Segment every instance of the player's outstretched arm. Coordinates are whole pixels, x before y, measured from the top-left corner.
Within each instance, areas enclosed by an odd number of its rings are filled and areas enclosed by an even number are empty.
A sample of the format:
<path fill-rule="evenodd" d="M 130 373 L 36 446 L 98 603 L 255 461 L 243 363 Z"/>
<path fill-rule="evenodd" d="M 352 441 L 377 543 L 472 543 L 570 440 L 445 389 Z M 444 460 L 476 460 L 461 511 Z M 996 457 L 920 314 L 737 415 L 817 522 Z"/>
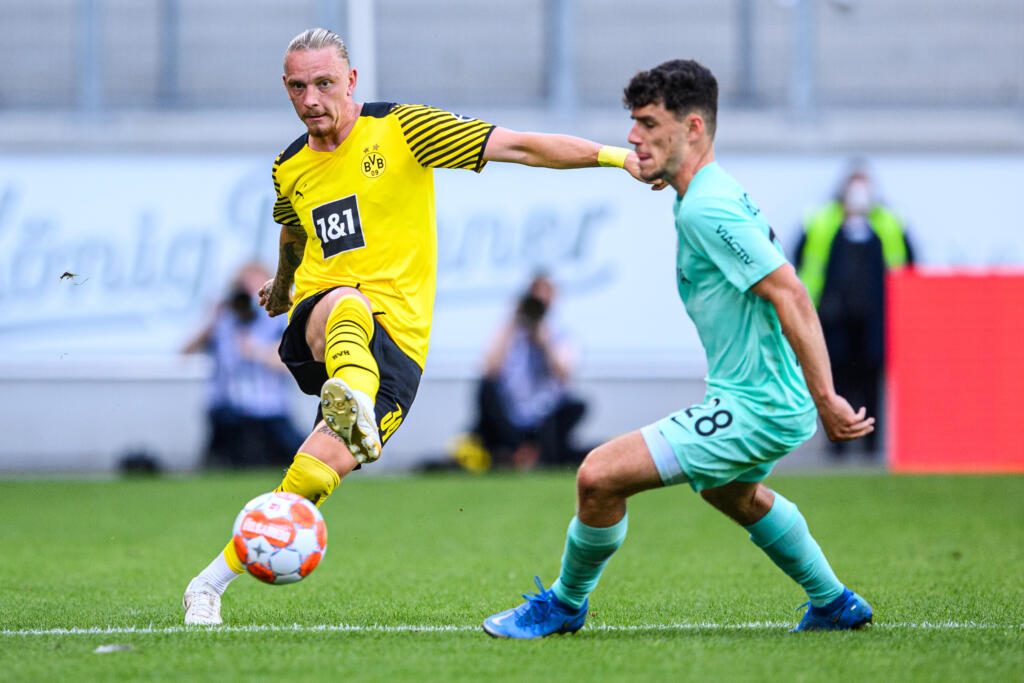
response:
<path fill-rule="evenodd" d="M 865 407 L 855 411 L 845 398 L 835 392 L 828 353 L 818 316 L 804 286 L 789 263 L 785 263 L 753 286 L 750 290 L 772 304 L 779 319 L 781 327 L 796 355 L 827 435 L 833 441 L 843 441 L 862 437 L 874 430 L 874 417 L 867 417 Z"/>
<path fill-rule="evenodd" d="M 294 279 L 295 270 L 301 262 L 307 238 L 305 231 L 299 226 L 286 226 L 282 224 L 279 243 L 279 256 L 276 274 L 272 280 L 268 280 L 259 291 L 259 303 L 268 313 L 272 317 L 288 312 L 291 306 L 291 290 Z"/>
<path fill-rule="evenodd" d="M 592 141 L 570 135 L 520 132 L 496 126 L 489 137 L 483 155 L 485 160 L 516 163 L 524 165 L 557 169 L 569 169 L 602 166 L 614 166 L 623 168 L 635 178 L 645 182 L 640 176 L 639 160 L 635 152 L 624 148 L 604 146 Z"/>

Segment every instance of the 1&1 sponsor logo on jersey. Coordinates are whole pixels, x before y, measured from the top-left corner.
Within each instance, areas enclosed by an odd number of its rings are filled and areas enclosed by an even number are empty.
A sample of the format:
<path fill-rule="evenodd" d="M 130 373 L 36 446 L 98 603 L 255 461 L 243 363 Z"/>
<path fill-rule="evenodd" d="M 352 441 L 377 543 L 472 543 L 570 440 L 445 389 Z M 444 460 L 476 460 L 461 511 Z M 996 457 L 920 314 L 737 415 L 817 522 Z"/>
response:
<path fill-rule="evenodd" d="M 321 243 L 323 258 L 327 259 L 343 252 L 364 247 L 365 243 L 356 196 L 355 194 L 318 206 L 312 210 L 312 219 L 315 232 Z"/>

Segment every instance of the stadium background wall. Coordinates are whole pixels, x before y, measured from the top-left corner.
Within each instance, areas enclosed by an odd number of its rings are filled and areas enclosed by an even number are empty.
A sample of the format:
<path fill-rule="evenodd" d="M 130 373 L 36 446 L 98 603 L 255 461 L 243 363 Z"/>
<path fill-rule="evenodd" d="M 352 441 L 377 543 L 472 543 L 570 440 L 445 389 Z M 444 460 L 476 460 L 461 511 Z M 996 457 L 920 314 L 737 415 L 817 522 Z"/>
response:
<path fill-rule="evenodd" d="M 0 160 L 0 335 L 0 470 L 110 469 L 127 450 L 149 451 L 174 470 L 195 467 L 203 434 L 203 380 L 209 369 L 202 359 L 180 357 L 178 350 L 225 288 L 228 275 L 247 258 L 276 261 L 277 229 L 270 220 L 269 155 L 75 155 L 8 156 Z M 482 174 L 436 172 L 440 264 L 433 341 L 420 397 L 378 469 L 407 467 L 442 453 L 450 437 L 469 425 L 472 382 L 491 331 L 506 314 L 514 294 L 537 267 L 551 270 L 563 291 L 558 321 L 581 342 L 582 364 L 578 390 L 592 403 L 580 437 L 590 443 L 641 425 L 701 397 L 704 367 L 700 344 L 674 292 L 670 194 L 651 192 L 609 168 L 559 173 L 492 163 Z M 1024 158 L 1018 155 L 900 155 L 875 155 L 871 164 L 887 200 L 908 219 L 921 264 L 984 270 L 1024 261 L 1024 230 L 1018 215 L 1004 216 L 1002 202 L 976 202 L 977 197 L 1014 197 L 1024 173 Z M 721 154 L 720 161 L 742 181 L 790 249 L 803 213 L 831 193 L 846 163 L 843 155 Z M 313 410 L 312 398 L 294 395 L 295 417 L 305 425 Z M 609 305 L 628 312 L 620 325 L 598 324 Z M 613 362 L 613 352 L 624 348 L 636 352 L 629 368 Z"/>

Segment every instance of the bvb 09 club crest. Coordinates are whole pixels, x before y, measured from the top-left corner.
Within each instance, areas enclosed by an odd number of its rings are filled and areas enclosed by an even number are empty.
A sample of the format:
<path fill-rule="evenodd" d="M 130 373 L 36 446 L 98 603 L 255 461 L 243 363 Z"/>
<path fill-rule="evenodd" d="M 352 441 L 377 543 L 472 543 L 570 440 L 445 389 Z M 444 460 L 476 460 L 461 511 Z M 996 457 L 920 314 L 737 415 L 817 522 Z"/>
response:
<path fill-rule="evenodd" d="M 386 162 L 384 157 L 378 150 L 380 145 L 375 145 L 363 149 L 364 154 L 360 163 L 362 173 L 369 178 L 376 178 L 382 175 L 386 168 Z"/>

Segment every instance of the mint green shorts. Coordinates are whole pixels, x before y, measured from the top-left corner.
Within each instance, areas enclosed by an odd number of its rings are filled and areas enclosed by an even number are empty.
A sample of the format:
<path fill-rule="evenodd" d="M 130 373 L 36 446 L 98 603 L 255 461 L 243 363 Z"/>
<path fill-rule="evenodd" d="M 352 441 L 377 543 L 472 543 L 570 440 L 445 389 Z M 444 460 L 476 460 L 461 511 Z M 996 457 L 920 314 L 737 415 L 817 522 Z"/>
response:
<path fill-rule="evenodd" d="M 721 393 L 706 395 L 705 402 L 677 412 L 643 428 L 641 432 L 665 486 L 687 482 L 696 491 L 721 486 L 733 481 L 758 482 L 768 476 L 777 461 L 814 435 L 817 427 L 815 410 L 793 416 L 771 418 L 756 414 L 744 403 Z"/>

